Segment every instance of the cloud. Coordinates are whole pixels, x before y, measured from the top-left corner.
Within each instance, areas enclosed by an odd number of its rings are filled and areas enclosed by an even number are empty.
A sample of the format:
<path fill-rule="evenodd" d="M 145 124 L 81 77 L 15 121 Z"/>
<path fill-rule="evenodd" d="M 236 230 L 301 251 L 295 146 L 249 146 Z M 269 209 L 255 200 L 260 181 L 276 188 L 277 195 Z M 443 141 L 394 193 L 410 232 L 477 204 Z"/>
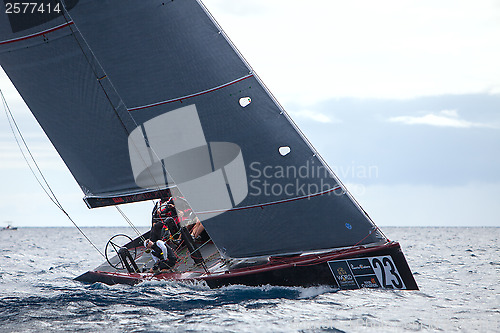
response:
<path fill-rule="evenodd" d="M 298 111 L 293 111 L 289 112 L 292 117 L 295 118 L 300 118 L 322 123 L 336 123 L 340 122 L 340 121 L 330 116 L 324 114 L 317 111 L 309 110 L 302 110 Z"/>
<path fill-rule="evenodd" d="M 388 119 L 390 123 L 391 122 L 402 123 L 408 125 L 427 125 L 441 127 L 468 128 L 476 127 L 489 128 L 500 128 L 492 124 L 481 123 L 468 121 L 459 117 L 457 110 L 442 110 L 436 114 L 434 113 L 429 113 L 422 116 L 402 116 L 392 117 Z"/>
<path fill-rule="evenodd" d="M 295 6 L 284 0 L 267 1 L 263 0 L 238 1 L 237 7 L 231 0 L 206 0 L 205 3 L 240 50 L 281 103 L 285 104 L 292 101 L 311 102 L 337 97 L 380 98 L 403 99 L 436 95 L 499 92 L 500 59 L 500 43 L 491 43 L 500 36 L 499 8 L 494 1 L 474 2 L 463 0 L 425 1 L 405 1 L 389 0 L 381 3 L 367 0 L 355 1 L 339 1 L 319 0 L 309 2 L 307 6 Z"/>

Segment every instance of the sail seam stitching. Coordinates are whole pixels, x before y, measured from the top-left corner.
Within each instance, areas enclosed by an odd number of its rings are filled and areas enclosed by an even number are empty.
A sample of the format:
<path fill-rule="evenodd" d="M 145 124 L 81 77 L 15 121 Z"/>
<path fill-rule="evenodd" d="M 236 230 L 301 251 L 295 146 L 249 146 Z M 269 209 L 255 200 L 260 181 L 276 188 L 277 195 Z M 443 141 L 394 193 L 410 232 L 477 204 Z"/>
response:
<path fill-rule="evenodd" d="M 55 27 L 36 33 L 8 40 L 2 41 L 0 41 L 0 45 L 3 45 L 16 42 L 25 40 L 44 35 L 45 34 L 50 33 L 68 26 L 74 24 L 73 20 L 65 23 Z"/>
<path fill-rule="evenodd" d="M 337 186 L 337 187 L 329 189 L 324 191 L 298 197 L 271 202 L 260 204 L 251 205 L 242 207 L 238 207 L 230 209 L 223 209 L 219 210 L 207 211 L 196 212 L 196 214 L 208 214 L 220 212 L 235 211 L 248 209 L 255 208 L 264 208 L 262 207 L 278 204 L 295 201 L 314 197 L 323 195 L 337 190 L 342 188 L 341 186 Z"/>
<path fill-rule="evenodd" d="M 140 110 L 152 107 L 158 106 L 183 100 L 202 95 L 221 89 L 231 85 L 247 79 L 254 76 L 253 73 L 248 75 L 247 75 L 237 79 L 210 89 L 204 90 L 200 92 L 191 94 L 176 98 L 164 101 L 154 103 L 142 106 L 135 107 L 131 108 L 128 109 L 129 112 L 134 111 Z"/>

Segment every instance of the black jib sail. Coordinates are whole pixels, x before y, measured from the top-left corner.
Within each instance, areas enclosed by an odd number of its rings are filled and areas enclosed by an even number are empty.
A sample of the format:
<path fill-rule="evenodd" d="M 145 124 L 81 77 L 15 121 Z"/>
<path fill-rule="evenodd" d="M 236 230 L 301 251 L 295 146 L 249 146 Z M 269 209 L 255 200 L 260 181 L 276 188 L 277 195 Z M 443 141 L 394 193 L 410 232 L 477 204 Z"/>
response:
<path fill-rule="evenodd" d="M 269 92 L 200 2 L 195 0 L 162 1 L 100 0 L 48 1 L 36 1 L 46 8 L 45 13 L 16 15 L 13 10 L 0 12 L 0 63 L 83 190 L 87 204 L 92 207 L 163 197 L 168 188 L 177 187 L 196 213 L 220 251 L 230 257 L 240 258 L 264 255 L 285 254 L 382 242 L 386 239 L 350 195 Z M 6 9 L 14 2 L 5 0 Z"/>

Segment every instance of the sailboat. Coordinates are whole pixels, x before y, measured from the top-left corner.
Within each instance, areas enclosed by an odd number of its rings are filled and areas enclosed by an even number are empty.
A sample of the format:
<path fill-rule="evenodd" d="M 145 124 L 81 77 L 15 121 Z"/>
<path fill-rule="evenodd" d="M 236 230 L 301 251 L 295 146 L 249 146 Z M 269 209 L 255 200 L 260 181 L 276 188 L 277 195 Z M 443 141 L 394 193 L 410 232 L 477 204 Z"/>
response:
<path fill-rule="evenodd" d="M 0 230 L 3 231 L 17 230 L 17 227 L 15 227 L 9 222 L 4 222 L 8 224 L 6 226 L 1 228 Z"/>
<path fill-rule="evenodd" d="M 318 153 L 239 52 L 201 1 L 61 0 L 38 1 L 25 10 L 6 0 L 6 10 L 0 13 L 0 64 L 53 144 L 84 193 L 84 201 L 89 208 L 116 206 L 149 200 L 157 203 L 152 219 L 161 222 L 169 232 L 165 240 L 175 252 L 177 263 L 171 269 L 151 272 L 153 263 L 143 242 L 154 235 L 150 231 L 135 238 L 117 234 L 106 245 L 106 262 L 77 277 L 78 281 L 133 284 L 149 280 L 200 281 L 214 288 L 230 284 L 300 286 L 329 285 L 343 289 L 380 288 L 417 290 L 417 285 L 398 242 L 390 241 L 374 223 Z M 159 210 L 170 203 L 175 224 L 169 226 Z M 193 225 L 204 228 L 202 241 L 193 237 Z"/>

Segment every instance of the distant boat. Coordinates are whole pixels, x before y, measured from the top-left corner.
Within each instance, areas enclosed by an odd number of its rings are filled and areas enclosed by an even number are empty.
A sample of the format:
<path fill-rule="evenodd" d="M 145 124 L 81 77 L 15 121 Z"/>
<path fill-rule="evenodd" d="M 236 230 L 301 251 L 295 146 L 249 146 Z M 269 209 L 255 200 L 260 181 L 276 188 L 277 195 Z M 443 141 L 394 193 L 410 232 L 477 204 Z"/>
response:
<path fill-rule="evenodd" d="M 151 231 L 134 238 L 118 234 L 108 242 L 105 251 L 106 263 L 78 277 L 78 281 L 134 284 L 147 280 L 204 281 L 212 288 L 231 284 L 300 286 L 329 285 L 344 289 L 369 288 L 418 289 L 399 243 L 389 240 L 352 196 L 255 73 L 202 3 L 196 0 L 170 1 L 90 1 L 68 0 L 63 2 L 48 2 L 43 11 L 18 13 L 10 6 L 0 14 L 0 63 L 82 189 L 87 207 L 92 208 L 159 199 L 152 220 L 164 224 L 163 235 L 178 257 L 177 263 L 171 270 L 150 272 L 153 263 L 143 244 L 152 236 Z"/>
<path fill-rule="evenodd" d="M 0 230 L 5 231 L 13 230 L 17 230 L 19 228 L 15 227 L 14 227 L 10 224 L 9 223 L 6 227 L 2 227 Z"/>

